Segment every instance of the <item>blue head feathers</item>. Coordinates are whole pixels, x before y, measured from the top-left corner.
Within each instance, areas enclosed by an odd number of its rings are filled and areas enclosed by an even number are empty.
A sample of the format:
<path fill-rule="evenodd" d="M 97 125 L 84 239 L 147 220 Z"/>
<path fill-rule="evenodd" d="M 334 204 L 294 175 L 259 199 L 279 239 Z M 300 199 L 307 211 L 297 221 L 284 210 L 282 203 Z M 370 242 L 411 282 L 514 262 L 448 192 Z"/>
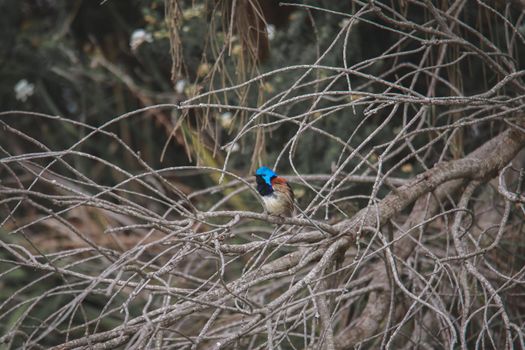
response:
<path fill-rule="evenodd" d="M 259 168 L 258 168 L 255 173 L 256 177 L 259 177 L 263 179 L 266 184 L 271 186 L 271 180 L 272 178 L 277 176 L 277 174 L 273 171 L 267 167 L 263 166 Z"/>

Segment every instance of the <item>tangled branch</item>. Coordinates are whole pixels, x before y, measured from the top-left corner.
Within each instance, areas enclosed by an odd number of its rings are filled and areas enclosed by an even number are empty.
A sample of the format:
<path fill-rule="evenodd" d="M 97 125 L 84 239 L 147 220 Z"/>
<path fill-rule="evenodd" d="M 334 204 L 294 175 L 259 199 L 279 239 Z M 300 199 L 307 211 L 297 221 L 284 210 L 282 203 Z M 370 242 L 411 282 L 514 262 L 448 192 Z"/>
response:
<path fill-rule="evenodd" d="M 205 91 L 178 104 L 151 105 L 113 118 L 99 127 L 62 117 L 23 111 L 0 112 L 0 200 L 1 226 L 0 284 L 15 283 L 14 293 L 0 298 L 0 343 L 15 348 L 89 349 L 135 348 L 222 349 L 281 349 L 424 348 L 500 349 L 525 348 L 523 290 L 525 275 L 523 248 L 524 212 L 514 207 L 525 203 L 522 189 L 525 139 L 523 110 L 525 87 L 518 53 L 525 43 L 520 27 L 524 17 L 509 5 L 459 1 L 440 6 L 428 1 L 412 1 L 396 6 L 377 1 L 354 1 L 351 14 L 304 4 L 282 4 L 310 14 L 317 13 L 342 20 L 340 29 L 312 64 L 290 65 L 255 76 L 240 84 Z M 207 123 L 198 116 L 225 110 L 235 114 L 235 128 L 213 153 L 202 131 L 202 152 L 221 160 L 219 166 L 202 165 L 158 167 L 151 164 L 115 131 L 119 126 L 160 111 L 169 111 L 178 118 L 173 135 L 187 122 L 182 138 Z M 301 213 L 291 219 L 264 214 L 248 166 L 240 169 L 235 165 L 253 151 L 252 160 L 262 156 L 266 143 L 277 149 L 272 167 L 291 169 L 286 176 L 294 187 Z M 385 50 L 353 65 L 346 58 L 353 32 L 372 28 L 392 37 Z M 234 104 L 232 96 L 277 77 L 291 77 L 289 87 L 261 103 Z M 79 130 L 82 136 L 63 149 L 52 149 L 27 129 L 28 123 Z M 317 173 L 304 174 L 301 161 L 322 147 Z M 486 75 L 484 87 L 469 85 L 467 68 Z M 122 159 L 108 159 L 95 149 L 94 145 L 105 144 Z M 32 283 L 16 286 L 16 274 L 31 274 Z M 474 10 L 482 14 L 480 27 L 474 27 L 469 17 Z M 190 178 L 205 179 L 198 190 L 186 186 Z M 54 304 L 52 313 L 39 312 L 43 304 Z M 340 65 L 331 64 L 333 56 L 344 57 Z M 502 31 L 493 34 L 490 23 Z"/>

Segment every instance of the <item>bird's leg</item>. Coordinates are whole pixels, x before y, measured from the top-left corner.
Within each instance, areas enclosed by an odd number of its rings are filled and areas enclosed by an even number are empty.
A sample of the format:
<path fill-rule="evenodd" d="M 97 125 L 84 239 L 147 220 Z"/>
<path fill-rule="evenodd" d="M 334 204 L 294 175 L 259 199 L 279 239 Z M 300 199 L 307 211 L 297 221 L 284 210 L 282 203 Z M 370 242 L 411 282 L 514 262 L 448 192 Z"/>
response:
<path fill-rule="evenodd" d="M 280 220 L 279 224 L 284 224 L 284 222 L 285 216 L 283 214 L 279 214 L 277 215 L 273 215 L 277 218 L 279 218 L 279 222 Z"/>

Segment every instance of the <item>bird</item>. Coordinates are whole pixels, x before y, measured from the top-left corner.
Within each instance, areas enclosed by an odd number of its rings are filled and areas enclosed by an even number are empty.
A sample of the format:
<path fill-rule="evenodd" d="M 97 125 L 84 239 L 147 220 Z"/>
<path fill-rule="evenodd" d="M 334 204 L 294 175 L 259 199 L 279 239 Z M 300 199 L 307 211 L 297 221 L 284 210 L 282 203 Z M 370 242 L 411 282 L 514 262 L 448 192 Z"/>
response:
<path fill-rule="evenodd" d="M 289 217 L 293 216 L 294 210 L 294 195 L 291 187 L 285 178 L 278 176 L 274 171 L 267 167 L 263 166 L 256 170 L 255 174 L 258 192 L 261 196 L 266 210 L 269 214 L 277 216 L 285 216 Z"/>

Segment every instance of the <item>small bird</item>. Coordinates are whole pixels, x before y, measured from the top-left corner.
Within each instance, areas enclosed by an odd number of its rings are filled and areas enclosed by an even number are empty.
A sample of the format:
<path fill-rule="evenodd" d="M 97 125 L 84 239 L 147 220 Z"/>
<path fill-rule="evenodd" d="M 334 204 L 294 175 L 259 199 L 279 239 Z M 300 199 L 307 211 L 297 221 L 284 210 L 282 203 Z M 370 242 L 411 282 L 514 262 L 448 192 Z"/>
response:
<path fill-rule="evenodd" d="M 294 195 L 291 187 L 285 178 L 280 177 L 272 170 L 264 166 L 262 166 L 256 170 L 255 174 L 257 185 L 257 189 L 263 200 L 266 209 L 269 214 L 279 216 L 285 216 L 292 217 L 294 210 Z"/>

